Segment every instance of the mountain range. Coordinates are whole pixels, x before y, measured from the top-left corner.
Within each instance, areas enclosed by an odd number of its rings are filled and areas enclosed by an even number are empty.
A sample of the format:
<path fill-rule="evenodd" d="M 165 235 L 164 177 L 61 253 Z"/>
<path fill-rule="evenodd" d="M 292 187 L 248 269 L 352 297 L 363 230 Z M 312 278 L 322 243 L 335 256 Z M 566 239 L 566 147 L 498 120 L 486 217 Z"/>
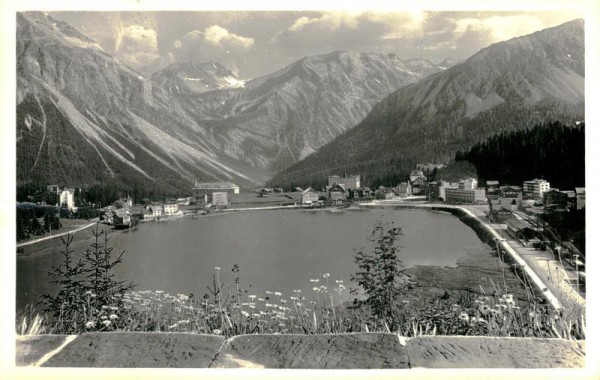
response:
<path fill-rule="evenodd" d="M 585 72 L 583 20 L 575 20 L 558 26 L 488 46 L 463 62 L 399 89 L 378 103 L 360 123 L 314 153 L 275 176 L 269 183 L 285 186 L 314 185 L 323 184 L 328 174 L 356 173 L 363 175 L 363 183 L 382 183 L 391 175 L 397 178 L 407 174 L 419 162 L 450 163 L 458 150 L 464 150 L 488 137 L 502 132 L 531 128 L 538 124 L 556 121 L 569 125 L 584 119 L 584 92 Z"/>
<path fill-rule="evenodd" d="M 447 68 L 424 60 L 402 60 L 394 55 L 337 51 L 326 55 L 306 57 L 271 74 L 250 80 L 243 80 L 218 63 L 175 63 L 147 78 L 110 56 L 94 41 L 67 24 L 40 12 L 22 12 L 17 15 L 17 183 L 52 183 L 81 187 L 102 183 L 125 189 L 132 186 L 160 189 L 167 193 L 188 192 L 195 181 L 233 181 L 244 187 L 254 186 L 312 153 L 361 121 L 376 103 L 395 90 Z"/>

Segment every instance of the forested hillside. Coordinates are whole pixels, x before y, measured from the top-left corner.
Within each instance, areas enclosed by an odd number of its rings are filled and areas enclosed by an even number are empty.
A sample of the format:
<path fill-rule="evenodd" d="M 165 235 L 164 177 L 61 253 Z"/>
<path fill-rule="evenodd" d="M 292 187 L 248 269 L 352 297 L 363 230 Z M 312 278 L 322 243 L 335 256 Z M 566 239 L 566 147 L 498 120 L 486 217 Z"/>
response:
<path fill-rule="evenodd" d="M 456 161 L 465 160 L 469 161 L 475 165 L 481 183 L 486 180 L 498 180 L 502 184 L 520 185 L 523 181 L 538 178 L 543 178 L 549 181 L 552 187 L 566 190 L 585 186 L 585 127 L 583 123 L 574 127 L 569 127 L 556 122 L 550 124 L 538 125 L 531 129 L 518 131 L 504 132 L 474 146 L 470 149 L 456 154 Z"/>

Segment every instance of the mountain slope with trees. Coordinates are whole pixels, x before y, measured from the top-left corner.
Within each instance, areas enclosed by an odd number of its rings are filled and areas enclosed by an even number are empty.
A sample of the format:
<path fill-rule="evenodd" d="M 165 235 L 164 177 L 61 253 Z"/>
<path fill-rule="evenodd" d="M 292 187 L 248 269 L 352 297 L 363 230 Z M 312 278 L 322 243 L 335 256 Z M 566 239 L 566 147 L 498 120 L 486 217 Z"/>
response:
<path fill-rule="evenodd" d="M 455 152 L 464 150 L 499 132 L 521 130 L 537 124 L 556 121 L 569 125 L 584 119 L 584 29 L 582 20 L 575 20 L 558 26 L 489 46 L 465 61 L 445 71 L 434 74 L 416 83 L 403 87 L 378 103 L 362 122 L 310 156 L 278 174 L 270 181 L 271 185 L 289 186 L 292 182 L 295 186 L 317 185 L 323 182 L 329 174 L 344 173 L 361 174 L 365 184 L 380 182 L 389 176 L 404 176 L 419 162 L 450 163 L 454 158 Z"/>

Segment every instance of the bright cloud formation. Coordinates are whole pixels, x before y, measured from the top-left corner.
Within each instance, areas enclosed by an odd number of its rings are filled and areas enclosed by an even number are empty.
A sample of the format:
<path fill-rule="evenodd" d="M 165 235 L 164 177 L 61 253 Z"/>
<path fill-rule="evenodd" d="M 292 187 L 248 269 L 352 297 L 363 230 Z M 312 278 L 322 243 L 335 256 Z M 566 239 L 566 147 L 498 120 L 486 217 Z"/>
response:
<path fill-rule="evenodd" d="M 140 25 L 129 25 L 125 27 L 121 25 L 115 32 L 114 52 L 119 58 L 127 64 L 134 66 L 147 64 L 149 62 L 160 57 L 157 41 L 157 34 L 154 29 L 145 27 Z"/>
<path fill-rule="evenodd" d="M 540 30 L 544 28 L 544 23 L 539 18 L 529 15 L 511 15 L 507 16 L 493 16 L 485 18 L 465 18 L 456 20 L 456 26 L 453 33 L 459 37 L 468 31 L 475 32 L 488 32 L 494 42 L 504 41 L 512 38 L 516 36 L 525 35 Z"/>
<path fill-rule="evenodd" d="M 226 29 L 217 25 L 213 25 L 205 29 L 204 33 L 204 37 L 205 41 L 214 45 L 228 44 L 242 47 L 247 48 L 251 47 L 255 41 L 253 38 L 244 37 L 230 32 Z"/>

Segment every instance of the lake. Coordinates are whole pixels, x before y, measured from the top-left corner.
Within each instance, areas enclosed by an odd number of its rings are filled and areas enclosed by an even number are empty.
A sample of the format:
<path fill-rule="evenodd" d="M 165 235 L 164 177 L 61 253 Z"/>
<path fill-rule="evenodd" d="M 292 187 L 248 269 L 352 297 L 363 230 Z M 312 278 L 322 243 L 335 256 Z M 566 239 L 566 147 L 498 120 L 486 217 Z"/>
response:
<path fill-rule="evenodd" d="M 195 219 L 179 219 L 166 222 L 143 223 L 134 231 L 111 231 L 111 242 L 116 251 L 125 251 L 123 263 L 116 269 L 119 279 L 131 280 L 138 284 L 136 290 L 163 290 L 169 293 L 193 293 L 200 296 L 206 293 L 216 267 L 220 267 L 221 280 L 233 285 L 234 276 L 231 270 L 235 264 L 239 265 L 240 286 L 253 294 L 264 295 L 265 290 L 281 292 L 285 295 L 293 295 L 293 289 L 301 289 L 304 294 L 310 293 L 314 284 L 309 279 L 320 279 L 319 285 L 325 285 L 324 273 L 330 273 L 329 284 L 335 285 L 334 280 L 342 279 L 347 288 L 351 286 L 350 277 L 357 269 L 353 261 L 354 249 L 371 248 L 368 238 L 377 219 L 402 228 L 401 247 L 401 258 L 407 266 L 423 265 L 454 266 L 459 258 L 467 254 L 469 250 L 486 248 L 471 229 L 450 214 L 421 210 L 385 208 L 356 211 L 348 210 L 340 212 L 296 210 L 254 211 L 215 214 Z M 54 291 L 46 274 L 50 266 L 60 264 L 59 243 L 50 251 L 17 258 L 17 309 L 34 302 L 39 295 Z M 77 253 L 91 242 L 80 242 L 74 246 Z"/>

